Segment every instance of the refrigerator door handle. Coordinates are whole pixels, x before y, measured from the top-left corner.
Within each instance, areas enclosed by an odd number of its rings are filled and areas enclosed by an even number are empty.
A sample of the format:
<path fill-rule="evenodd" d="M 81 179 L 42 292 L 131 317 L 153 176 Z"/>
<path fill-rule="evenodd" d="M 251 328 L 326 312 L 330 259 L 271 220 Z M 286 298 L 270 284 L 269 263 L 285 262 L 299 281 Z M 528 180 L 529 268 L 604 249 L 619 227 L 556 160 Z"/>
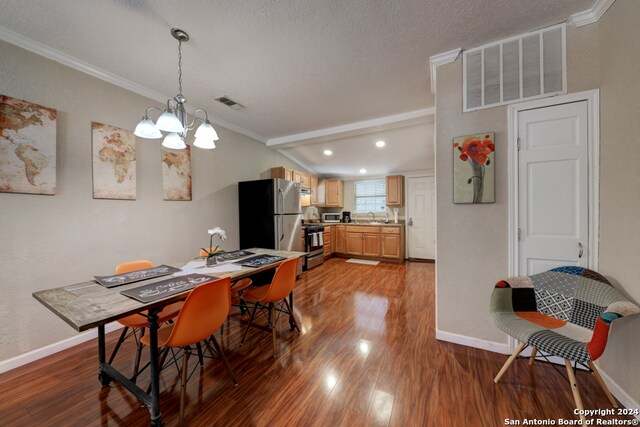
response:
<path fill-rule="evenodd" d="M 280 216 L 279 214 L 281 224 L 279 230 L 281 235 L 279 241 L 281 241 L 285 238 L 284 231 L 284 218 L 282 214 L 285 212 L 280 211 Z M 282 202 L 281 205 L 283 211 L 284 209 L 285 199 L 284 192 L 282 188 L 278 188 L 278 191 L 281 197 Z"/>

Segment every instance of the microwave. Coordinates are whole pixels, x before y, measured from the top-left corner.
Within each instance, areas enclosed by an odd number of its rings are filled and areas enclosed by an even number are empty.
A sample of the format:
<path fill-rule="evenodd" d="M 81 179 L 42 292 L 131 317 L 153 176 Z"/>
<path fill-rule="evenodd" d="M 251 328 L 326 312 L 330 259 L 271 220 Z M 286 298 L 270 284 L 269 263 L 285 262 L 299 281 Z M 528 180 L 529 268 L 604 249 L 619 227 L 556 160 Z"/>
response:
<path fill-rule="evenodd" d="M 324 213 L 323 212 L 322 217 L 323 222 L 328 223 L 339 223 L 341 220 L 341 214 L 339 213 Z"/>

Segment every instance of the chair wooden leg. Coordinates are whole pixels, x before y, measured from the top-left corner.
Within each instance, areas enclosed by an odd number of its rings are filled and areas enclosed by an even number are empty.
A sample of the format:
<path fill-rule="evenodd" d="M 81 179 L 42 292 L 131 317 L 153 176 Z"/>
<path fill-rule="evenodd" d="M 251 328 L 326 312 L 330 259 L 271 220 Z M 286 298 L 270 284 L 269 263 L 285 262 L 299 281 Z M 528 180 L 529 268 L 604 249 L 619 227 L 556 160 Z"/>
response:
<path fill-rule="evenodd" d="M 533 366 L 537 352 L 537 348 L 536 347 L 532 347 L 531 356 L 530 354 L 529 362 L 529 366 Z"/>
<path fill-rule="evenodd" d="M 575 402 L 577 410 L 583 411 L 584 408 L 583 405 L 579 390 L 577 385 L 577 381 L 575 375 L 570 359 L 565 359 L 565 363 Z M 586 418 L 584 415 L 580 415 L 580 419 L 582 420 L 582 425 L 586 425 Z"/>
<path fill-rule="evenodd" d="M 501 378 L 506 371 L 512 364 L 521 352 L 525 349 L 527 343 L 521 342 L 515 350 L 513 354 L 510 356 L 494 379 L 494 383 L 498 383 Z"/>
<path fill-rule="evenodd" d="M 214 346 L 216 350 L 223 362 L 228 372 L 232 378 L 236 387 L 238 384 L 238 382 L 224 353 L 218 342 L 215 337 L 216 336 L 212 336 L 212 341 Z"/>
<path fill-rule="evenodd" d="M 186 396 L 186 385 L 188 377 L 188 361 L 191 351 L 189 347 L 185 347 L 184 350 L 183 363 L 181 375 L 181 387 L 180 404 L 179 425 L 182 426 L 184 419 L 184 411 Z"/>
<path fill-rule="evenodd" d="M 124 341 L 129 328 L 125 326 L 120 336 L 112 353 L 109 359 L 108 364 L 111 365 L 121 345 Z"/>
<path fill-rule="evenodd" d="M 611 403 L 614 408 L 618 408 L 618 404 L 616 400 L 612 395 L 609 390 L 602 378 L 598 370 L 593 362 L 589 362 L 589 366 L 593 373 L 597 381 L 605 393 L 608 399 Z"/>
<path fill-rule="evenodd" d="M 273 356 L 275 359 L 276 355 L 276 332 L 275 325 L 273 319 L 273 303 L 269 303 L 269 319 L 268 317 L 270 327 L 272 332 L 273 351 Z"/>
<path fill-rule="evenodd" d="M 301 334 L 300 329 L 297 321 L 289 304 L 286 298 L 283 300 L 290 315 L 290 317 L 293 321 L 295 328 L 298 334 Z"/>
<path fill-rule="evenodd" d="M 200 343 L 196 343 L 197 350 L 199 361 L 199 363 L 201 367 L 204 367 L 204 358 L 201 345 Z"/>
<path fill-rule="evenodd" d="M 240 345 L 243 345 L 250 327 L 255 317 L 256 312 L 258 305 L 257 301 L 254 306 L 254 308 L 252 312 L 251 317 L 248 323 L 244 333 Z"/>

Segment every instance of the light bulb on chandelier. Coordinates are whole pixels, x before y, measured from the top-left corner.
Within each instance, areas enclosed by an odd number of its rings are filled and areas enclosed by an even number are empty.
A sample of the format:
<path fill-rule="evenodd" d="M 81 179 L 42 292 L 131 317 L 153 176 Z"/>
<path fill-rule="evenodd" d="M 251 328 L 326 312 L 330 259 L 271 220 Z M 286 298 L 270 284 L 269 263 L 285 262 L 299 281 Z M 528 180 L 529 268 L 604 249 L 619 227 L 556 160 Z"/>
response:
<path fill-rule="evenodd" d="M 153 106 L 146 109 L 145 115 L 135 128 L 134 134 L 139 137 L 149 139 L 155 139 L 162 138 L 164 132 L 168 133 L 162 144 L 165 148 L 176 149 L 182 149 L 186 148 L 185 140 L 186 134 L 196 126 L 196 119 L 202 123 L 196 128 L 194 145 L 199 148 L 206 149 L 215 149 L 215 141 L 219 140 L 217 133 L 209 121 L 207 111 L 200 109 L 195 110 L 192 121 L 188 124 L 185 106 L 186 100 L 182 94 L 182 54 L 181 49 L 182 43 L 189 41 L 189 35 L 181 29 L 173 28 L 170 32 L 178 42 L 178 71 L 179 93 L 172 99 L 167 99 L 167 108 L 158 118 L 155 125 L 149 117 L 149 110 L 163 111 Z M 198 112 L 204 113 L 205 118 L 197 117 Z"/>

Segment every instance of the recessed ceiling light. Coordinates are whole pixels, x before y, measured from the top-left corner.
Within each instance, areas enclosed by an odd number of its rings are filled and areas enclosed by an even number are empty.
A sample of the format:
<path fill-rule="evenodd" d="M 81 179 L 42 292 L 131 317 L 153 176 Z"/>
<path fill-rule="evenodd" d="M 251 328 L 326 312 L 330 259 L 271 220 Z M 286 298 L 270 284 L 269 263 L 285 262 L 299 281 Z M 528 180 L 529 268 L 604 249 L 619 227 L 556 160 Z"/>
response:
<path fill-rule="evenodd" d="M 380 140 L 376 142 L 376 146 L 380 148 L 385 146 L 386 145 L 385 141 L 381 140 Z"/>
<path fill-rule="evenodd" d="M 330 156 L 334 153 L 331 150 L 327 149 L 325 150 L 324 151 L 324 155 L 329 156 Z"/>
<path fill-rule="evenodd" d="M 361 168 L 359 172 L 362 174 L 366 174 L 367 172 L 367 170 L 363 168 L 362 170 Z"/>

